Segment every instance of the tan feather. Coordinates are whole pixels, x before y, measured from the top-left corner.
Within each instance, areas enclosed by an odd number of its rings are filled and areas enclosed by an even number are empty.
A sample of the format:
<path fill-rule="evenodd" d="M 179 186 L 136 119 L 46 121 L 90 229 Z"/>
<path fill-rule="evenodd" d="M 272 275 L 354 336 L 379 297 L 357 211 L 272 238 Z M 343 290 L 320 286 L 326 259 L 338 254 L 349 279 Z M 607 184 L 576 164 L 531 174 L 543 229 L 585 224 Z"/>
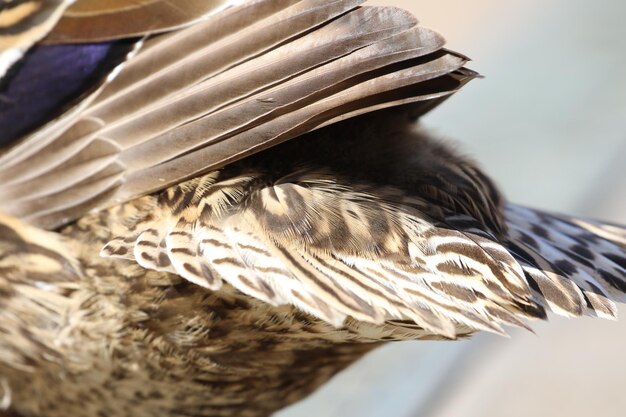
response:
<path fill-rule="evenodd" d="M 519 318 L 527 315 L 520 306 L 525 304 L 534 305 L 520 267 L 502 246 L 472 234 L 441 229 L 427 216 L 408 206 L 386 203 L 382 189 L 376 195 L 357 193 L 329 178 L 327 173 L 301 170 L 268 186 L 260 173 L 232 177 L 214 173 L 168 190 L 163 197 L 156 197 L 163 205 L 157 220 L 138 221 L 131 229 L 140 234 L 175 224 L 164 239 L 165 245 L 153 241 L 151 245 L 161 247 L 181 276 L 196 282 L 197 278 L 176 265 L 187 265 L 198 271 L 197 262 L 205 262 L 213 278 L 227 282 L 244 293 L 272 304 L 291 304 L 339 327 L 347 317 L 380 325 L 387 320 L 410 320 L 434 334 L 452 337 L 462 328 L 480 329 L 503 332 L 498 323 L 524 325 Z M 101 251 L 104 256 L 118 256 L 120 242 L 128 242 L 122 258 L 133 252 L 139 263 L 145 265 L 135 239 L 131 236 L 118 237 Z M 505 261 L 518 268 L 515 288 L 506 285 Z M 383 217 L 386 231 L 373 237 L 371 226 Z M 486 255 L 474 254 L 482 249 Z M 483 303 L 475 295 L 482 294 Z M 450 245 L 451 252 L 443 248 Z"/>
<path fill-rule="evenodd" d="M 468 58 L 443 49 L 443 39 L 400 9 L 359 7 L 361 0 L 251 0 L 227 9 L 237 1 L 93 0 L 73 7 L 49 40 L 78 42 L 138 36 L 140 40 L 118 42 L 114 69 L 105 78 L 92 82 L 79 103 L 0 154 L 0 208 L 21 219 L 0 214 L 0 372 L 16 395 L 12 407 L 23 415 L 131 415 L 268 414 L 303 396 L 372 347 L 385 340 L 460 338 L 479 330 L 504 334 L 504 325 L 528 328 L 527 319 L 546 318 L 546 309 L 567 316 L 593 315 L 612 319 L 617 312 L 613 300 L 626 301 L 626 229 L 505 204 L 492 182 L 472 163 L 425 134 L 409 132 L 414 121 L 477 75 L 463 67 Z M 347 120 L 364 113 L 408 103 L 405 107 Z M 72 222 L 54 233 L 25 224 L 24 220 L 50 229 Z M 0 26 L 20 20 L 0 13 Z"/>
<path fill-rule="evenodd" d="M 335 326 L 352 326 L 353 320 L 375 326 L 400 326 L 388 337 L 401 338 L 427 334 L 452 337 L 479 329 L 502 333 L 503 324 L 528 328 L 525 319 L 544 318 L 547 309 L 566 316 L 594 315 L 611 319 L 616 313 L 613 301 L 624 299 L 624 258 L 620 243 L 620 229 L 565 219 L 510 205 L 501 213 L 501 200 L 492 184 L 467 160 L 446 169 L 458 156 L 424 136 L 407 134 L 398 118 L 388 113 L 341 124 L 270 150 L 227 168 L 173 187 L 150 199 L 153 211 L 128 225 L 130 235 L 124 234 L 103 249 L 103 256 L 115 256 L 117 242 L 123 241 L 132 253 L 136 232 L 164 227 L 176 236 L 179 247 L 189 249 L 178 254 L 163 249 L 162 255 L 187 263 L 194 254 L 206 263 L 213 278 L 230 284 L 242 292 L 273 305 L 289 303 Z M 419 149 L 419 157 L 406 161 L 411 149 Z M 406 163 L 417 176 L 407 176 Z M 387 134 L 381 142 L 378 129 Z M 590 267 L 589 256 L 598 262 Z M 483 199 L 471 197 L 479 192 Z"/>

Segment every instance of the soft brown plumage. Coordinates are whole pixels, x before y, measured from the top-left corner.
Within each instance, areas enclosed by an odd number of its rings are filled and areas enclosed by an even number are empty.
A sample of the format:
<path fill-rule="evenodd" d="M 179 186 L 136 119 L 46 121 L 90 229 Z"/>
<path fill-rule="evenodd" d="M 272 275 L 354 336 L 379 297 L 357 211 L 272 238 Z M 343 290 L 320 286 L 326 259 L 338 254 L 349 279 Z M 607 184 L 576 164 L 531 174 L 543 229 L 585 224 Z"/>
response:
<path fill-rule="evenodd" d="M 476 74 L 461 68 L 467 59 L 441 49 L 443 42 L 435 33 L 415 26 L 415 18 L 395 9 L 353 9 L 358 2 L 260 0 L 211 16 L 203 23 L 145 40 L 143 45 L 131 46 L 118 75 L 102 78 L 65 113 L 54 118 L 0 154 L 0 179 L 0 289 L 0 403 L 25 416 L 264 416 L 307 395 L 329 377 L 384 341 L 459 338 L 480 330 L 503 333 L 506 325 L 528 327 L 528 320 L 545 318 L 548 310 L 568 316 L 615 317 L 615 301 L 626 300 L 626 229 L 535 211 L 506 203 L 477 165 L 415 126 L 415 119 Z M 368 111 L 406 103 L 411 105 L 344 120 Z M 209 44 L 201 38 L 210 34 L 218 40 Z"/>
<path fill-rule="evenodd" d="M 255 0 L 212 16 L 186 29 L 151 38 L 128 47 L 128 58 L 106 77 L 99 79 L 71 110 L 27 136 L 0 157 L 0 210 L 24 218 L 36 225 L 53 228 L 79 217 L 91 208 L 111 206 L 179 182 L 325 125 L 372 110 L 410 102 L 421 102 L 421 114 L 475 76 L 473 72 L 461 68 L 468 59 L 443 49 L 444 39 L 433 31 L 415 26 L 418 20 L 402 9 L 357 6 L 364 0 L 331 1 L 311 0 Z"/>

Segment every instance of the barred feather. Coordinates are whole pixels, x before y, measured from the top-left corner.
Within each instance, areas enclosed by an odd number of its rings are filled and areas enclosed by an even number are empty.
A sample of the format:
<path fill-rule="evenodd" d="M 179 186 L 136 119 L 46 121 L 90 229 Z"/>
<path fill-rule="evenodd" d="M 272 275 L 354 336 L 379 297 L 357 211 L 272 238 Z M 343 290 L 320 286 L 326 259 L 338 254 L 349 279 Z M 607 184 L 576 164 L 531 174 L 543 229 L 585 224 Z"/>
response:
<path fill-rule="evenodd" d="M 564 315 L 575 316 L 589 314 L 612 319 L 616 314 L 616 308 L 612 300 L 622 302 L 626 301 L 626 260 L 624 256 L 624 248 L 619 246 L 619 235 L 624 229 L 614 227 L 615 232 L 601 232 L 606 226 L 597 223 L 540 212 L 516 206 L 508 206 L 507 212 L 510 228 L 510 242 L 514 245 L 512 250 L 517 253 L 532 285 L 546 300 L 551 309 Z M 600 231 L 604 236 L 597 235 Z"/>
<path fill-rule="evenodd" d="M 429 217 L 409 206 L 392 204 L 377 196 L 355 192 L 328 179 L 326 173 L 302 170 L 267 187 L 267 175 L 260 174 L 221 178 L 214 173 L 169 190 L 160 200 L 168 202 L 158 220 L 134 226 L 135 235 L 119 237 L 103 249 L 103 255 L 117 256 L 122 247 L 126 257 L 135 258 L 141 264 L 167 256 L 177 273 L 193 282 L 217 290 L 222 279 L 245 293 L 275 305 L 291 304 L 339 327 L 348 315 L 358 320 L 381 324 L 386 320 L 409 320 L 434 333 L 453 338 L 457 325 L 500 332 L 498 323 L 515 321 L 489 313 L 489 307 L 476 302 L 476 294 L 480 294 L 496 306 L 521 311 L 520 305 L 533 303 L 521 269 L 504 248 L 475 235 L 438 228 Z M 159 249 L 156 255 L 143 251 L 146 247 Z M 144 243 L 146 234 L 152 237 L 149 245 Z"/>
<path fill-rule="evenodd" d="M 611 319 L 617 313 L 613 301 L 624 301 L 626 287 L 621 229 L 546 214 L 510 204 L 500 213 L 500 198 L 490 182 L 466 160 L 448 172 L 437 167 L 457 158 L 454 153 L 425 136 L 411 136 L 401 126 L 396 134 L 387 129 L 387 160 L 365 159 L 341 153 L 358 140 L 363 152 L 381 155 L 372 149 L 382 145 L 363 136 L 357 122 L 331 129 L 332 134 L 317 136 L 268 151 L 256 159 L 181 184 L 145 200 L 147 205 L 156 209 L 128 224 L 128 231 L 105 246 L 101 255 L 134 259 L 144 267 L 158 269 L 165 265 L 184 278 L 215 291 L 225 282 L 253 297 L 273 305 L 290 304 L 340 328 L 348 318 L 378 326 L 388 323 L 412 323 L 430 334 L 451 338 L 479 329 L 502 333 L 502 325 L 526 327 L 525 319 L 545 318 L 545 309 L 567 316 L 594 315 Z M 408 181 L 403 173 L 379 172 L 387 185 L 364 181 L 351 164 L 360 164 L 366 179 L 395 159 L 405 157 L 408 147 L 417 146 L 422 154 L 442 157 L 407 162 L 415 172 L 438 172 L 430 181 L 427 174 Z M 335 139 L 347 134 L 353 138 L 340 145 Z M 325 145 L 332 144 L 338 154 L 328 155 Z M 318 164 L 317 155 L 324 158 L 319 167 L 308 167 L 301 163 Z M 344 165 L 352 178 L 335 168 Z M 398 124 L 397 116 L 383 125 Z M 412 181 L 427 181 L 419 187 Z M 480 193 L 482 200 L 471 197 Z M 287 162 L 285 155 L 295 155 Z"/>
<path fill-rule="evenodd" d="M 411 14 L 392 7 L 360 7 L 364 0 L 138 0 L 134 1 L 78 0 L 51 29 L 71 1 L 6 0 L 0 4 L 0 76 L 4 84 L 0 108 L 0 262 L 0 389 L 14 392 L 12 409 L 24 415 L 84 416 L 265 415 L 305 395 L 380 342 L 390 340 L 460 338 L 479 330 L 503 334 L 506 326 L 529 327 L 528 320 L 545 319 L 547 310 L 567 316 L 616 317 L 615 301 L 626 301 L 626 228 L 542 212 L 506 203 L 489 178 L 472 162 L 448 146 L 413 128 L 416 119 L 477 76 L 463 67 L 468 58 L 445 49 L 443 37 L 420 26 Z M 9 74 L 5 69 L 52 29 L 44 43 L 35 46 Z M 398 109 L 358 115 L 401 105 Z"/>

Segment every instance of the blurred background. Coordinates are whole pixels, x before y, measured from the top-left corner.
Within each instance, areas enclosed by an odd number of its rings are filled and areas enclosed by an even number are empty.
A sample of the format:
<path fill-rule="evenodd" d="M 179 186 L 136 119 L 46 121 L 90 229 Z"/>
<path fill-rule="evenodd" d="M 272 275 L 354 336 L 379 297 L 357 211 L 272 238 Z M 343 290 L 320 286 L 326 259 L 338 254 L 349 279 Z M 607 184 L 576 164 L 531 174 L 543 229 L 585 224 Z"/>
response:
<path fill-rule="evenodd" d="M 467 0 L 376 0 L 369 4 L 398 5 L 412 11 L 424 25 L 445 34 L 449 47 L 473 58 L 469 66 L 487 77 L 474 81 L 424 119 L 425 124 L 443 137 L 459 140 L 459 147 L 477 159 L 512 201 L 535 207 L 626 223 L 626 1 L 614 0 L 595 2 L 587 0 Z M 613 322 L 585 318 L 573 320 L 552 317 L 549 323 L 534 324 L 535 334 L 512 329 L 510 339 L 482 334 L 464 342 L 411 342 L 391 344 L 367 356 L 308 399 L 281 412 L 275 417 L 528 417 L 622 417 L 626 415 L 626 308 L 620 305 L 621 321 Z"/>

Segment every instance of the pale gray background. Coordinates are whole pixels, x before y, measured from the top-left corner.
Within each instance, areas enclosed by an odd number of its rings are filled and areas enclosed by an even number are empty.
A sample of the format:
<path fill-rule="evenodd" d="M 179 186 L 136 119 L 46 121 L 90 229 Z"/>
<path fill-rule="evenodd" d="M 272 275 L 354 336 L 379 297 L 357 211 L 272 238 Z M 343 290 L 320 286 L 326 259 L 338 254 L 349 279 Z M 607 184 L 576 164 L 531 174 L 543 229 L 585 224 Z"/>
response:
<path fill-rule="evenodd" d="M 480 161 L 487 172 L 494 177 L 511 200 L 537 207 L 595 217 L 626 223 L 626 0 L 552 0 L 427 0 L 379 0 L 370 3 L 400 5 L 413 11 L 425 25 L 444 33 L 450 47 L 474 58 L 470 66 L 487 77 L 473 82 L 425 119 L 426 124 L 445 137 L 461 140 L 463 148 Z M 622 322 L 587 319 L 570 320 L 555 318 L 535 326 L 536 335 L 514 330 L 510 339 L 483 334 L 471 341 L 450 343 L 414 342 L 390 345 L 368 356 L 309 399 L 276 415 L 280 417 L 527 417 L 626 417 L 626 309 L 621 307 Z"/>

